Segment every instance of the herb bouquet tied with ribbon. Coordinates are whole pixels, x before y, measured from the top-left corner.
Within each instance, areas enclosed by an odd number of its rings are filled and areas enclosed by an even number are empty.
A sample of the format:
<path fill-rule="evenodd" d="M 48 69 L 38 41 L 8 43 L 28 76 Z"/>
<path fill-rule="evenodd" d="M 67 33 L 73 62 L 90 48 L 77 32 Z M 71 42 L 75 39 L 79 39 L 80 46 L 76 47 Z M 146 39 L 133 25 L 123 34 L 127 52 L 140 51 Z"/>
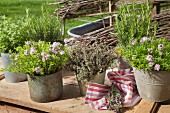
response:
<path fill-rule="evenodd" d="M 11 58 L 12 62 L 13 61 L 9 67 L 9 70 L 12 71 L 20 72 L 28 74 L 28 84 L 29 86 L 31 99 L 38 102 L 47 102 L 52 101 L 60 97 L 63 91 L 62 77 L 62 73 L 61 72 L 62 66 L 67 60 L 67 52 L 66 47 L 65 47 L 60 43 L 55 41 L 52 45 L 50 42 L 40 41 L 36 42 L 32 41 L 27 41 L 25 45 L 21 47 L 16 48 L 17 52 L 18 53 L 13 54 Z"/>

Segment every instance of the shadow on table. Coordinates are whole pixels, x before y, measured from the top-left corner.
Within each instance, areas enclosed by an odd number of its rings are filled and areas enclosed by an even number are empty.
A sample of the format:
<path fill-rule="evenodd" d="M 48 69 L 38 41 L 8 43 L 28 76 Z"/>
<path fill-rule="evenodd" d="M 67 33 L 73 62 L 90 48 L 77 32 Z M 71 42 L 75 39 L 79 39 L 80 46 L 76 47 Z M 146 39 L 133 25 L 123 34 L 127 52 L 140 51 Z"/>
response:
<path fill-rule="evenodd" d="M 75 98 L 81 97 L 79 89 L 77 82 L 77 81 L 76 77 L 74 73 L 65 69 L 63 69 L 63 75 L 62 73 L 63 77 L 63 95 L 60 100 L 70 99 Z"/>
<path fill-rule="evenodd" d="M 170 100 L 168 100 L 166 101 L 159 103 L 162 105 L 170 105 Z"/>

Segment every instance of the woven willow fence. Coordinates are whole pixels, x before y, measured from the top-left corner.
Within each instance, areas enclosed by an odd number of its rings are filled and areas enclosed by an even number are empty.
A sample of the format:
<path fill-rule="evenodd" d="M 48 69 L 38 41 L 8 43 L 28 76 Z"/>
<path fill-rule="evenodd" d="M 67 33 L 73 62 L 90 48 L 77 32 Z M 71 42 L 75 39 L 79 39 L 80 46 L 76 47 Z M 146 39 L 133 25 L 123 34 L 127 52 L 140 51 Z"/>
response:
<path fill-rule="evenodd" d="M 109 14 L 111 15 L 115 13 L 114 10 L 118 7 L 124 2 L 129 3 L 127 4 L 131 5 L 131 0 L 110 0 L 108 3 L 108 0 L 65 0 L 61 2 L 52 3 L 55 4 L 65 4 L 58 9 L 56 9 L 55 13 L 56 13 L 62 17 L 64 19 L 68 19 L 80 17 L 85 16 L 94 16 L 98 15 Z M 153 22 L 159 23 L 158 24 L 158 31 L 156 37 L 159 38 L 168 38 L 169 42 L 170 40 L 170 0 L 151 0 L 151 1 L 153 5 L 153 15 L 152 13 Z M 88 44 L 91 44 L 97 41 L 106 43 L 112 46 L 116 45 L 117 41 L 117 38 L 109 33 L 114 32 L 114 30 L 113 26 L 109 26 L 105 27 L 104 25 L 104 28 L 85 34 L 79 38 L 79 41 L 83 41 L 82 40 Z M 140 4 L 145 2 L 148 0 L 136 0 L 137 4 Z M 109 23 L 114 22 L 114 18 L 113 21 L 109 21 L 111 22 Z"/>
<path fill-rule="evenodd" d="M 157 22 L 159 26 L 158 27 L 158 32 L 156 36 L 158 38 L 164 38 L 164 37 L 168 38 L 169 42 L 170 40 L 170 0 L 156 0 L 154 1 L 153 12 L 153 21 Z"/>

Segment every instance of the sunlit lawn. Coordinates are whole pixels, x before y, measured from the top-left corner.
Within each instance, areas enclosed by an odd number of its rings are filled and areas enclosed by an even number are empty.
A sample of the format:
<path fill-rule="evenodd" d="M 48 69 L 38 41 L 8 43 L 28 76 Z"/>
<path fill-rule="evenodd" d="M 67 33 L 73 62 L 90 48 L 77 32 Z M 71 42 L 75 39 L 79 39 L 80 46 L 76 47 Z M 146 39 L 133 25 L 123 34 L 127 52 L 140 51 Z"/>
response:
<path fill-rule="evenodd" d="M 30 14 L 33 14 L 38 16 L 42 14 L 41 13 L 42 5 L 51 15 L 55 11 L 56 7 L 55 5 L 50 5 L 52 6 L 47 5 L 51 2 L 55 2 L 59 0 L 0 0 L 0 15 L 6 15 L 8 17 L 20 16 L 24 16 L 26 13 L 26 9 L 29 9 Z M 84 23 L 88 23 L 84 21 L 80 21 L 80 19 L 73 19 L 71 20 L 67 20 L 66 27 L 66 31 L 70 28 Z M 87 18 L 82 18 L 82 19 L 90 21 L 93 20 L 95 20 L 95 18 L 90 18 L 91 17 Z"/>

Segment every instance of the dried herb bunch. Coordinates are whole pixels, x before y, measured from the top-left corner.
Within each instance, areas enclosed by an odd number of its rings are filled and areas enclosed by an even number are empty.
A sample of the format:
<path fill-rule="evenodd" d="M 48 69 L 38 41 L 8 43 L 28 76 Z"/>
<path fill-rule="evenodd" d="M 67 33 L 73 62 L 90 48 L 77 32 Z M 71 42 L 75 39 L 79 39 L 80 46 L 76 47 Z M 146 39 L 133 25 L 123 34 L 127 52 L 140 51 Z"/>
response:
<path fill-rule="evenodd" d="M 78 43 L 70 48 L 71 49 L 69 53 L 69 59 L 66 65 L 67 65 L 66 67 L 75 72 L 77 76 L 77 79 L 81 81 L 85 81 L 88 82 L 97 74 L 104 72 L 112 61 L 115 59 L 116 59 L 116 55 L 114 51 L 114 48 L 102 43 L 95 43 L 91 45 L 88 45 L 88 46 L 84 44 L 79 42 L 80 43 Z"/>

